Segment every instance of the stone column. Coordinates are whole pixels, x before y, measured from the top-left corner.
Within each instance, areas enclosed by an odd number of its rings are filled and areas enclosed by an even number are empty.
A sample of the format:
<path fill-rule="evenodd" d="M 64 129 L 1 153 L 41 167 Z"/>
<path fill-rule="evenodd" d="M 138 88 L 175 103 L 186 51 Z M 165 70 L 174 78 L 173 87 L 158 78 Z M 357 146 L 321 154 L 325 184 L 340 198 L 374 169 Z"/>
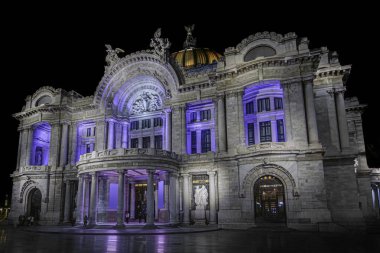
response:
<path fill-rule="evenodd" d="M 83 190 L 84 182 L 83 184 L 84 179 L 82 174 L 78 175 L 78 185 L 77 198 L 76 217 L 76 223 L 78 224 L 82 224 L 83 222 L 83 207 L 84 195 L 83 197 L 84 192 Z"/>
<path fill-rule="evenodd" d="M 105 123 L 107 123 L 103 120 L 100 120 L 96 122 L 96 150 L 99 151 L 104 150 L 105 148 Z"/>
<path fill-rule="evenodd" d="M 186 144 L 187 133 L 186 120 L 186 105 L 182 105 L 184 106 L 181 106 L 181 120 L 182 124 L 181 129 L 181 152 L 182 154 L 186 154 L 187 153 Z"/>
<path fill-rule="evenodd" d="M 345 148 L 349 147 L 349 142 L 348 131 L 346 115 L 345 108 L 344 97 L 343 95 L 345 91 L 345 89 L 340 89 L 342 90 L 335 90 L 335 95 L 337 111 L 338 121 L 340 144 L 342 149 Z"/>
<path fill-rule="evenodd" d="M 169 204 L 169 213 L 170 217 L 169 219 L 170 223 L 175 223 L 178 221 L 177 216 L 177 203 L 176 205 L 177 198 L 176 193 L 177 195 L 177 183 L 176 185 L 177 179 L 177 174 L 176 174 L 172 172 L 169 175 L 170 180 L 169 191 L 169 199 L 170 197 Z"/>
<path fill-rule="evenodd" d="M 107 145 L 107 149 L 113 149 L 114 147 L 114 122 L 110 120 L 109 122 L 108 120 L 108 132 Z"/>
<path fill-rule="evenodd" d="M 209 172 L 207 173 L 209 176 L 209 198 L 210 216 L 210 223 L 216 223 L 216 198 L 215 179 L 215 172 Z"/>
<path fill-rule="evenodd" d="M 96 172 L 92 172 L 91 175 L 91 192 L 90 201 L 89 220 L 89 225 L 91 226 L 96 225 L 96 211 L 97 203 L 96 205 L 97 199 L 97 180 L 98 182 L 97 174 Z"/>
<path fill-rule="evenodd" d="M 118 195 L 117 214 L 117 222 L 116 226 L 119 227 L 124 227 L 124 212 L 125 214 L 124 205 L 124 186 L 125 172 L 123 169 L 122 171 L 118 171 Z"/>
<path fill-rule="evenodd" d="M 218 134 L 219 152 L 225 152 L 226 150 L 226 132 L 225 113 L 225 99 L 224 95 L 222 95 L 218 97 L 217 104 L 218 116 L 217 114 L 218 122 Z"/>
<path fill-rule="evenodd" d="M 154 207 L 155 205 L 154 211 L 155 209 L 154 215 L 154 219 L 157 220 L 158 220 L 158 192 L 159 182 L 156 178 L 155 181 L 154 196 Z"/>
<path fill-rule="evenodd" d="M 171 109 L 167 109 L 166 111 L 165 109 L 165 116 L 166 114 L 165 123 L 166 123 L 165 130 L 165 136 L 166 150 L 168 151 L 172 151 L 172 115 Z"/>
<path fill-rule="evenodd" d="M 69 161 L 71 165 L 75 165 L 76 164 L 77 150 L 77 131 L 78 125 L 77 123 L 73 123 L 72 125 L 71 123 L 70 130 L 71 134 L 70 139 L 70 161 Z"/>
<path fill-rule="evenodd" d="M 58 160 L 60 156 L 60 146 L 60 131 L 61 125 L 57 123 L 53 123 L 51 127 L 50 141 L 49 160 L 49 165 L 54 166 L 58 166 Z"/>
<path fill-rule="evenodd" d="M 20 161 L 22 149 L 23 138 L 23 134 L 24 130 L 20 130 L 19 133 L 19 140 L 18 149 L 17 158 L 17 162 L 16 167 L 18 171 L 20 167 Z"/>
<path fill-rule="evenodd" d="M 245 147 L 245 138 L 244 123 L 244 119 L 243 102 L 242 97 L 243 95 L 243 91 L 238 91 L 237 94 L 237 100 L 238 118 L 239 135 L 240 141 L 239 145 L 244 145 Z"/>
<path fill-rule="evenodd" d="M 169 180 L 169 176 L 168 172 L 165 172 L 164 187 L 164 207 L 167 211 L 169 208 L 169 185 L 170 181 Z"/>
<path fill-rule="evenodd" d="M 128 124 L 124 123 L 126 124 L 122 124 L 122 148 L 126 148 L 124 149 L 128 148 Z"/>
<path fill-rule="evenodd" d="M 32 149 L 33 135 L 34 131 L 33 127 L 30 127 L 28 130 L 28 134 L 26 146 L 26 153 L 25 166 L 27 166 L 31 164 L 31 157 Z"/>
<path fill-rule="evenodd" d="M 83 216 L 87 215 L 88 217 L 89 215 L 89 202 L 90 184 L 90 180 L 89 176 L 85 175 L 84 176 L 83 175 L 84 179 L 83 199 Z"/>
<path fill-rule="evenodd" d="M 314 99 L 313 86 L 312 80 L 307 80 L 305 83 L 305 98 L 306 110 L 307 124 L 307 128 L 309 140 L 309 144 L 319 143 L 318 142 L 318 133 L 316 115 L 314 103 Z"/>
<path fill-rule="evenodd" d="M 71 201 L 70 197 L 71 187 L 71 182 L 67 180 L 66 183 L 65 199 L 64 214 L 64 222 L 70 222 L 70 205 Z"/>
<path fill-rule="evenodd" d="M 153 182 L 154 170 L 147 170 L 148 177 L 147 180 L 147 213 L 146 226 L 154 226 L 154 187 Z"/>
<path fill-rule="evenodd" d="M 130 197 L 130 219 L 134 220 L 135 218 L 135 183 L 136 182 L 132 181 L 129 183 L 131 184 Z"/>
<path fill-rule="evenodd" d="M 62 124 L 62 128 L 61 143 L 60 160 L 60 167 L 64 167 L 67 163 L 68 147 L 68 124 Z"/>
<path fill-rule="evenodd" d="M 183 180 L 183 205 L 184 217 L 183 222 L 185 223 L 189 223 L 190 221 L 190 212 L 189 214 L 190 209 L 190 205 L 189 186 L 189 174 L 182 174 Z"/>

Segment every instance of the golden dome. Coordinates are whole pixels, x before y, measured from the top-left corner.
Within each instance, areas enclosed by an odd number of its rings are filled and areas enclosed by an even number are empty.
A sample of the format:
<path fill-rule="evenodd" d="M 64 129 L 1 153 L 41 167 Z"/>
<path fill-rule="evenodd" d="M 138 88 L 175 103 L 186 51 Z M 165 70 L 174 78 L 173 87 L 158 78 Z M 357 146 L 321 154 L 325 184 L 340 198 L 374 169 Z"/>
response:
<path fill-rule="evenodd" d="M 207 48 L 192 48 L 192 47 L 173 53 L 172 52 L 172 56 L 179 65 L 185 68 L 192 68 L 201 65 L 211 64 L 212 63 L 219 60 L 219 59 L 223 56 L 215 51 L 214 51 Z"/>

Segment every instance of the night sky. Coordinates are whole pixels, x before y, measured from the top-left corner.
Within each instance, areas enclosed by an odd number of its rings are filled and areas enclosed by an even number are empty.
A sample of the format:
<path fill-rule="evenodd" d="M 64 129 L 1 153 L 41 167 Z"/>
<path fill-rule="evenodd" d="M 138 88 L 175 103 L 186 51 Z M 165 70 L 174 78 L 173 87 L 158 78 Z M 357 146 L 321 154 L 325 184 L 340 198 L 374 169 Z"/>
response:
<path fill-rule="evenodd" d="M 74 90 L 85 96 L 93 95 L 104 73 L 105 44 L 111 44 L 113 48 L 118 47 L 128 53 L 149 48 L 150 39 L 158 27 L 162 27 L 162 36 L 168 38 L 172 43 L 171 51 L 181 50 L 186 35 L 183 25 L 196 24 L 193 36 L 197 38 L 197 46 L 211 48 L 222 54 L 227 47 L 235 46 L 248 36 L 257 32 L 271 31 L 283 34 L 294 31 L 300 37 L 307 37 L 310 41 L 309 48 L 317 48 L 324 46 L 338 52 L 341 64 L 352 64 L 352 71 L 347 83 L 346 97 L 356 95 L 361 102 L 369 105 L 363 116 L 364 128 L 369 165 L 373 167 L 380 167 L 380 138 L 376 131 L 375 116 L 379 115 L 379 107 L 376 102 L 378 95 L 374 90 L 375 85 L 379 86 L 374 74 L 369 70 L 370 66 L 369 61 L 375 52 L 371 48 L 378 48 L 377 45 L 369 43 L 370 35 L 367 31 L 375 27 L 364 11 L 364 17 L 357 17 L 362 9 L 353 8 L 349 11 L 342 9 L 323 6 L 314 6 L 314 11 L 302 15 L 288 11 L 277 10 L 279 14 L 266 14 L 258 9 L 253 9 L 251 14 L 237 12 L 238 8 L 232 6 L 233 16 L 227 15 L 228 6 L 219 11 L 213 9 L 208 12 L 204 12 L 201 19 L 194 14 L 198 9 L 187 12 L 178 12 L 176 17 L 160 12 L 155 15 L 135 15 L 132 9 L 119 10 L 115 5 L 112 12 L 105 7 L 103 15 L 89 14 L 84 17 L 84 10 L 62 14 L 58 14 L 58 10 L 46 12 L 18 12 L 5 22 L 5 28 L 2 32 L 2 101 L 2 163 L 0 187 L 0 200 L 2 205 L 5 194 L 11 194 L 11 179 L 8 175 L 16 169 L 17 148 L 19 139 L 17 130 L 18 122 L 11 115 L 22 110 L 27 95 L 31 95 L 40 87 L 49 85 L 55 88 L 62 88 L 68 91 Z"/>

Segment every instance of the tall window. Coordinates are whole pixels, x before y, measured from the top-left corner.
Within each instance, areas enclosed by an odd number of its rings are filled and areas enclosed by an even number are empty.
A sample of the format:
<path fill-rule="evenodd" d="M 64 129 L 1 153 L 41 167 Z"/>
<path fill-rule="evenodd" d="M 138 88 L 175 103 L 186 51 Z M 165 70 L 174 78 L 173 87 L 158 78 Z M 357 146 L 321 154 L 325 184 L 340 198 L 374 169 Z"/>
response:
<path fill-rule="evenodd" d="M 151 119 L 146 119 L 142 120 L 142 129 L 149 128 L 151 127 Z"/>
<path fill-rule="evenodd" d="M 248 132 L 248 145 L 252 145 L 255 144 L 254 135 L 254 123 L 248 123 L 247 127 L 248 129 L 247 128 Z"/>
<path fill-rule="evenodd" d="M 261 122 L 259 123 L 260 129 L 260 142 L 270 142 L 272 141 L 271 134 L 271 122 L 269 121 L 264 121 L 266 122 Z"/>
<path fill-rule="evenodd" d="M 282 109 L 283 109 L 283 107 L 282 98 L 276 98 L 275 96 L 274 100 L 274 104 L 275 110 Z"/>
<path fill-rule="evenodd" d="M 35 156 L 35 162 L 34 164 L 39 166 L 42 165 L 43 161 L 43 148 L 41 147 L 36 147 Z"/>
<path fill-rule="evenodd" d="M 197 121 L 197 112 L 191 112 L 190 117 L 190 122 L 192 123 Z"/>
<path fill-rule="evenodd" d="M 270 98 L 262 98 L 264 99 L 259 99 L 257 100 L 258 108 L 258 112 L 266 111 L 270 111 Z"/>
<path fill-rule="evenodd" d="M 86 153 L 90 153 L 91 151 L 91 144 L 87 143 L 86 146 Z"/>
<path fill-rule="evenodd" d="M 210 120 L 211 118 L 211 111 L 209 108 L 208 110 L 204 110 L 200 111 L 200 119 L 201 121 L 206 120 Z"/>
<path fill-rule="evenodd" d="M 284 127 L 283 121 L 284 120 L 280 119 L 278 120 L 277 121 L 277 141 L 280 142 L 285 142 L 285 138 Z"/>
<path fill-rule="evenodd" d="M 193 154 L 197 153 L 197 140 L 196 131 L 192 131 L 191 134 L 191 154 Z"/>
<path fill-rule="evenodd" d="M 87 128 L 87 131 L 86 136 L 91 136 L 91 128 Z"/>
<path fill-rule="evenodd" d="M 154 143 L 155 149 L 162 149 L 162 135 L 158 135 L 154 137 Z"/>
<path fill-rule="evenodd" d="M 253 114 L 254 112 L 254 105 L 253 101 L 246 103 L 246 114 Z"/>
<path fill-rule="evenodd" d="M 210 129 L 206 129 L 208 130 L 202 130 L 201 133 L 201 152 L 203 153 L 207 153 L 205 152 L 211 151 L 211 133 Z"/>
<path fill-rule="evenodd" d="M 143 137 L 143 148 L 150 148 L 150 137 Z"/>
<path fill-rule="evenodd" d="M 94 127 L 93 130 L 93 134 L 95 137 L 96 133 L 96 127 Z"/>
<path fill-rule="evenodd" d="M 163 122 L 162 118 L 160 117 L 156 118 L 154 118 L 154 127 L 161 126 L 162 126 Z"/>
<path fill-rule="evenodd" d="M 131 130 L 138 130 L 139 128 L 139 121 L 132 121 L 130 125 Z"/>
<path fill-rule="evenodd" d="M 132 138 L 131 141 L 131 148 L 138 148 L 138 142 L 139 142 L 138 138 Z"/>

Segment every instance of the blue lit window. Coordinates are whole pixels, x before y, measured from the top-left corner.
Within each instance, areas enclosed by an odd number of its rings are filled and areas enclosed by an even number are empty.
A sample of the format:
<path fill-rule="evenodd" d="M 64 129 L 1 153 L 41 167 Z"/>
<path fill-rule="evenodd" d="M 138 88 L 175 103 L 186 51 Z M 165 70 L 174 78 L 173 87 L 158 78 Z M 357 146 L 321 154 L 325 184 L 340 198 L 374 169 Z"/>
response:
<path fill-rule="evenodd" d="M 160 117 L 156 118 L 154 118 L 154 127 L 161 126 L 162 126 L 163 122 L 162 118 Z"/>
<path fill-rule="evenodd" d="M 252 145 L 255 144 L 254 135 L 254 123 L 249 123 L 247 124 L 248 136 L 248 145 Z"/>
<path fill-rule="evenodd" d="M 151 120 L 149 119 L 145 119 L 143 120 L 142 121 L 142 129 L 149 128 L 151 127 Z"/>
<path fill-rule="evenodd" d="M 197 121 L 197 112 L 191 112 L 190 115 L 190 122 L 192 123 Z"/>
<path fill-rule="evenodd" d="M 258 112 L 266 111 L 270 111 L 270 98 L 262 98 L 264 99 L 259 99 L 257 100 L 258 108 Z"/>
<path fill-rule="evenodd" d="M 131 141 L 131 148 L 138 148 L 138 142 L 139 142 L 138 138 L 132 138 Z"/>
<path fill-rule="evenodd" d="M 280 120 L 277 120 L 277 141 L 280 142 L 285 142 L 285 141 L 284 124 L 282 119 L 278 119 Z"/>
<path fill-rule="evenodd" d="M 253 114 L 254 112 L 254 105 L 253 101 L 246 103 L 246 114 Z"/>
<path fill-rule="evenodd" d="M 150 148 L 150 137 L 143 137 L 143 148 Z"/>
<path fill-rule="evenodd" d="M 202 130 L 201 133 L 201 153 L 205 153 L 209 151 L 211 151 L 211 133 L 210 129 L 206 129 L 208 130 Z"/>
<path fill-rule="evenodd" d="M 193 154 L 197 153 L 197 146 L 196 131 L 192 131 L 191 134 L 191 154 Z"/>
<path fill-rule="evenodd" d="M 282 98 L 276 98 L 275 96 L 274 100 L 274 104 L 275 110 L 283 109 L 283 105 Z"/>
<path fill-rule="evenodd" d="M 211 118 L 211 111 L 209 108 L 208 110 L 204 110 L 200 111 L 200 120 L 202 121 L 206 120 L 210 120 Z"/>
<path fill-rule="evenodd" d="M 139 128 L 139 121 L 132 121 L 130 125 L 131 130 L 138 130 Z"/>
<path fill-rule="evenodd" d="M 158 135 L 154 137 L 154 141 L 155 149 L 162 149 L 162 135 Z"/>
<path fill-rule="evenodd" d="M 269 121 L 264 121 L 266 122 L 261 122 L 259 123 L 260 129 L 260 142 L 270 142 L 272 141 L 271 132 L 271 122 Z"/>

